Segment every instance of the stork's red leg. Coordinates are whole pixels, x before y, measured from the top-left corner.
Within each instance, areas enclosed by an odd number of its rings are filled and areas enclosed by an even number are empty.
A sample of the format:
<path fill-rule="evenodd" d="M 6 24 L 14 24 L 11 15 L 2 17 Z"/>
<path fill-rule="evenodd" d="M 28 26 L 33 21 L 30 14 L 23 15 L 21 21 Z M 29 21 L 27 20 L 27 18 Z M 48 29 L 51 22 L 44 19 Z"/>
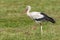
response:
<path fill-rule="evenodd" d="M 43 33 L 42 24 L 40 22 L 41 30 L 41 36 Z"/>

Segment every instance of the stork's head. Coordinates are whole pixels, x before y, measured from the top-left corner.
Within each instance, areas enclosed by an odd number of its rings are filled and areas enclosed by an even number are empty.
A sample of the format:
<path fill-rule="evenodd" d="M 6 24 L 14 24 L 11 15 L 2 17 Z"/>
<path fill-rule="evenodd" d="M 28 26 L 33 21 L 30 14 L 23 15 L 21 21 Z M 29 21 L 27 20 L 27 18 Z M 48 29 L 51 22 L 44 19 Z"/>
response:
<path fill-rule="evenodd" d="M 31 9 L 31 6 L 28 6 L 25 8 L 30 9 Z"/>
<path fill-rule="evenodd" d="M 29 12 L 31 10 L 31 6 L 27 6 L 25 12 Z"/>

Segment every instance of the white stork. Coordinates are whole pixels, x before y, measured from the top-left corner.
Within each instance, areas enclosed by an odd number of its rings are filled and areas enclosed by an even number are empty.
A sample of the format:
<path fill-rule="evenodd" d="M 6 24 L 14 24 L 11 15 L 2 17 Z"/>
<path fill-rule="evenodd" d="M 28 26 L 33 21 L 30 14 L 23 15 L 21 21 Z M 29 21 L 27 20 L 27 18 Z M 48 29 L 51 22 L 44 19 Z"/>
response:
<path fill-rule="evenodd" d="M 42 26 L 41 21 L 44 21 L 42 20 L 47 21 L 48 21 L 52 23 L 55 23 L 55 20 L 44 13 L 40 12 L 30 12 L 31 8 L 31 6 L 27 6 L 26 9 L 26 11 L 27 15 L 38 23 L 40 23 L 41 27 L 41 33 L 42 31 Z"/>

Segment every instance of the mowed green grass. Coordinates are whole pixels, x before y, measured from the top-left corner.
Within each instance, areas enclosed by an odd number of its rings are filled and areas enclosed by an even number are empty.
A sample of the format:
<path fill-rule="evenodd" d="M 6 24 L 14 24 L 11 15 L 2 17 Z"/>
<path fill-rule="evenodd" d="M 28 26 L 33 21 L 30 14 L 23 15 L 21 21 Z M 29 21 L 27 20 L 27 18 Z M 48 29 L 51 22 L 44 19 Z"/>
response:
<path fill-rule="evenodd" d="M 0 0 L 0 40 L 60 40 L 60 0 Z M 24 13 L 24 9 L 25 10 L 27 5 L 28 5 L 32 6 L 32 10 L 30 11 L 39 11 L 40 13 L 40 11 L 45 13 L 51 17 L 53 17 L 55 19 L 56 23 L 54 24 L 53 24 L 49 22 L 45 22 L 41 23 L 43 24 L 43 35 L 41 35 L 40 26 L 41 25 L 37 24 L 26 15 L 26 13 Z M 36 25 L 36 29 L 34 31 L 33 26 Z"/>

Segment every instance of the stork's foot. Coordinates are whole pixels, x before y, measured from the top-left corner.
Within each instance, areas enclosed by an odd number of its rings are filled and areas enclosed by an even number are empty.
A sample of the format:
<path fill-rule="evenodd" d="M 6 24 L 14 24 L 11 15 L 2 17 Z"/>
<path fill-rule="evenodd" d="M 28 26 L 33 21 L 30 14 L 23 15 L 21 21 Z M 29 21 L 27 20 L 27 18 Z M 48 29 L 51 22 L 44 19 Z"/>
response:
<path fill-rule="evenodd" d="M 32 29 L 35 30 L 36 30 L 36 26 L 33 26 Z"/>

